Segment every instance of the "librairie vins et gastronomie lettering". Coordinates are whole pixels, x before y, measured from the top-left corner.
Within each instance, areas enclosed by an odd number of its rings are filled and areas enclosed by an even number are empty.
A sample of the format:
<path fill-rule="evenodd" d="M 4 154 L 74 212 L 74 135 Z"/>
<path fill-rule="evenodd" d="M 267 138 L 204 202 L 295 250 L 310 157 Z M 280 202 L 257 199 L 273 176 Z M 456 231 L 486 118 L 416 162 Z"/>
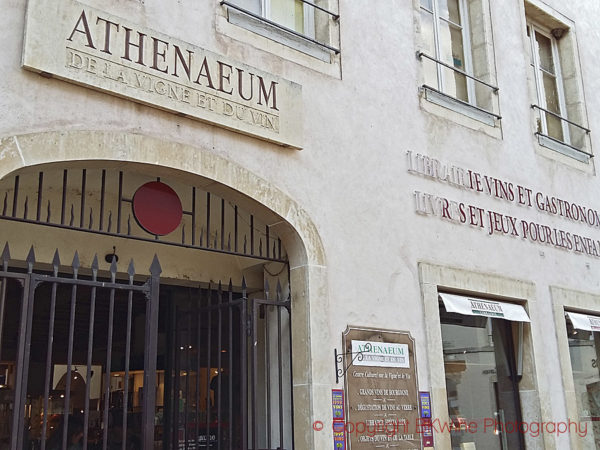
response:
<path fill-rule="evenodd" d="M 600 229 L 600 212 L 596 209 L 583 205 L 519 184 L 444 162 L 426 155 L 407 151 L 407 164 L 409 173 L 421 175 L 458 188 L 482 194 L 513 204 L 528 208 L 533 208 L 548 215 L 561 218 L 572 223 L 579 223 L 595 229 Z M 536 222 L 519 218 L 513 215 L 479 207 L 470 203 L 461 202 L 419 191 L 414 191 L 416 213 L 435 216 L 453 222 L 486 230 L 489 235 L 502 234 L 521 238 L 540 244 L 547 245 L 581 254 L 600 258 L 600 240 Z"/>

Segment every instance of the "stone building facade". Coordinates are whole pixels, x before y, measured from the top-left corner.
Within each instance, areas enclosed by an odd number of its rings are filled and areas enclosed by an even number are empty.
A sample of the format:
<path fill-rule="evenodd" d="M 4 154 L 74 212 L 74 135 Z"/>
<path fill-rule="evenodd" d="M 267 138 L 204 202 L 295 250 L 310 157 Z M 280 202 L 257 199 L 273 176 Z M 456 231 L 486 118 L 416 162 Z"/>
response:
<path fill-rule="evenodd" d="M 0 410 L 0 448 L 58 448 L 74 438 L 90 448 L 379 448 L 595 448 L 600 437 L 595 420 L 600 416 L 598 346 L 600 310 L 600 190 L 595 167 L 597 110 L 599 4 L 584 0 L 409 0 L 384 2 L 320 0 L 229 0 L 208 2 L 139 0 L 3 0 L 0 117 Z"/>

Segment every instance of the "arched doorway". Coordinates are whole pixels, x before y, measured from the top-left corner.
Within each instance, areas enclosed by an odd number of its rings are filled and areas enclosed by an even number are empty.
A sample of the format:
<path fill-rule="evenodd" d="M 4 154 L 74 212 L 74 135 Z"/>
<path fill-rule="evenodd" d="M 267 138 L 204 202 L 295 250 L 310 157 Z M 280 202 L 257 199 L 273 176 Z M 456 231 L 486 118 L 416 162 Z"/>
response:
<path fill-rule="evenodd" d="M 45 165 L 18 171 L 0 181 L 0 216 L 3 238 L 0 304 L 0 372 L 5 371 L 6 401 L 2 409 L 10 419 L 8 437 L 12 448 L 45 448 L 55 433 L 62 433 L 60 441 L 66 446 L 75 434 L 71 425 L 81 423 L 85 448 L 293 448 L 291 357 L 291 308 L 288 255 L 277 231 L 283 222 L 271 212 L 220 184 L 153 166 L 82 162 L 59 166 Z M 180 220 L 163 234 L 164 216 L 155 207 L 165 189 L 169 188 L 168 207 L 179 200 Z M 75 399 L 75 372 L 85 374 L 86 383 L 83 409 Z M 144 204 L 135 205 L 142 186 L 160 185 Z M 66 367 L 64 389 L 57 389 L 58 368 Z"/>

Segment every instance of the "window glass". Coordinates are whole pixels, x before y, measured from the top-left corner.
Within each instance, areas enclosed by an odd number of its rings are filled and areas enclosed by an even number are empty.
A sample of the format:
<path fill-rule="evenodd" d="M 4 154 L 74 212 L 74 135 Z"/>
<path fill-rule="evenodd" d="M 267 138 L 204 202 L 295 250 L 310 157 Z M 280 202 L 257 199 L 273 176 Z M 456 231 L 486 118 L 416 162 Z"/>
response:
<path fill-rule="evenodd" d="M 425 8 L 430 11 L 432 11 L 432 1 L 434 0 L 422 0 L 420 1 L 421 7 Z"/>
<path fill-rule="evenodd" d="M 540 61 L 541 68 L 550 73 L 555 74 L 554 64 L 552 50 L 552 44 L 551 40 L 547 37 L 537 32 L 535 34 L 537 47 Z"/>
<path fill-rule="evenodd" d="M 600 359 L 597 352 L 600 347 L 600 337 L 598 333 L 574 329 L 571 322 L 567 320 L 569 348 L 575 391 L 575 395 L 579 416 L 579 421 L 587 424 L 587 433 L 581 437 L 583 444 L 583 448 L 590 449 L 600 448 Z"/>
<path fill-rule="evenodd" d="M 460 17 L 459 0 L 439 0 L 439 16 L 442 18 L 447 19 L 456 24 L 460 24 L 461 22 Z"/>
<path fill-rule="evenodd" d="M 449 413 L 452 424 L 451 439 L 452 449 L 460 450 L 473 448 L 491 450 L 519 449 L 523 447 L 522 436 L 518 433 L 502 433 L 503 427 L 494 424 L 514 423 L 521 420 L 512 341 L 511 323 L 503 320 L 474 316 L 465 316 L 448 312 L 440 304 L 440 313 L 446 383 Z"/>
<path fill-rule="evenodd" d="M 299 0 L 270 0 L 270 19 L 286 27 L 299 32 L 304 32 L 304 4 Z"/>
<path fill-rule="evenodd" d="M 262 14 L 261 8 L 261 4 L 260 0 L 234 0 L 233 4 L 234 3 L 239 6 L 256 14 Z"/>

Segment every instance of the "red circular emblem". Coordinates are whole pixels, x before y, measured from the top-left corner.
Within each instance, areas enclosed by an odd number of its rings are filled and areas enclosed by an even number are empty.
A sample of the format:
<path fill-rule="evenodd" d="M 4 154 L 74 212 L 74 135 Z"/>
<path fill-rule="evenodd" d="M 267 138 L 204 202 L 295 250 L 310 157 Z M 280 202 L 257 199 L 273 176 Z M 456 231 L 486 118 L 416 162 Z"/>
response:
<path fill-rule="evenodd" d="M 148 232 L 157 235 L 166 235 L 174 231 L 180 225 L 182 218 L 182 207 L 180 199 L 174 190 L 168 185 L 158 181 L 147 183 L 138 188 L 133 197 L 133 210 L 134 216 L 141 227 Z"/>

